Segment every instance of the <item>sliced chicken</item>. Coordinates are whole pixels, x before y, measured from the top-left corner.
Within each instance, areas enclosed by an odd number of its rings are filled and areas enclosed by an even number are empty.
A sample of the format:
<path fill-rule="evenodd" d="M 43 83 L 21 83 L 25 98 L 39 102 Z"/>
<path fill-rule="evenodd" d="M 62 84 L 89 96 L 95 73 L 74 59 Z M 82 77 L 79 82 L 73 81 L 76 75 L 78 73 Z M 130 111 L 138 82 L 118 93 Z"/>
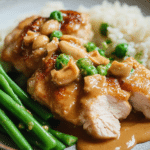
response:
<path fill-rule="evenodd" d="M 126 78 L 123 78 L 120 83 L 122 88 L 127 91 L 131 92 L 131 94 L 130 101 L 135 110 L 143 112 L 146 118 L 150 119 L 150 70 L 146 69 L 143 65 L 137 62 L 134 58 L 130 57 L 126 59 L 125 62 L 133 63 L 133 69 L 134 69 L 133 73 L 129 73 L 131 74 Z"/>
<path fill-rule="evenodd" d="M 69 84 L 60 86 L 56 84 L 56 83 L 52 81 L 51 70 L 55 69 L 54 68 L 55 61 L 57 57 L 58 56 L 54 54 L 51 58 L 47 59 L 49 58 L 43 60 L 43 64 L 42 68 L 38 69 L 34 74 L 28 81 L 28 91 L 34 99 L 38 101 L 48 107 L 53 113 L 56 118 L 62 119 L 62 118 L 73 123 L 74 124 L 80 124 L 79 118 L 80 110 L 80 96 L 83 90 L 82 84 L 79 79 L 78 79 L 74 81 Z M 67 78 L 67 73 L 66 76 Z"/>
<path fill-rule="evenodd" d="M 96 138 L 106 139 L 113 138 L 119 138 L 120 134 L 120 124 L 119 119 L 124 119 L 128 116 L 131 111 L 131 107 L 128 101 L 130 94 L 127 92 L 121 89 L 117 79 L 111 78 L 106 79 L 106 77 L 99 75 L 92 75 L 94 76 L 89 76 L 84 78 L 84 84 L 85 96 L 81 99 L 82 107 L 82 112 L 80 118 L 83 125 L 83 128 L 90 134 Z"/>
<path fill-rule="evenodd" d="M 14 65 L 17 70 L 23 72 L 26 76 L 30 77 L 34 72 L 36 69 L 40 67 L 42 63 L 42 57 L 43 59 L 46 55 L 47 56 L 49 44 L 50 42 L 49 37 L 52 32 L 56 30 L 60 30 L 64 34 L 70 35 L 74 36 L 78 38 L 82 44 L 92 39 L 93 35 L 89 21 L 88 16 L 84 14 L 73 11 L 62 11 L 63 17 L 63 21 L 59 22 L 56 20 L 40 17 L 42 16 L 33 16 L 29 18 L 27 18 L 21 22 L 19 24 L 6 38 L 4 48 L 2 52 L 2 60 L 10 62 Z"/>

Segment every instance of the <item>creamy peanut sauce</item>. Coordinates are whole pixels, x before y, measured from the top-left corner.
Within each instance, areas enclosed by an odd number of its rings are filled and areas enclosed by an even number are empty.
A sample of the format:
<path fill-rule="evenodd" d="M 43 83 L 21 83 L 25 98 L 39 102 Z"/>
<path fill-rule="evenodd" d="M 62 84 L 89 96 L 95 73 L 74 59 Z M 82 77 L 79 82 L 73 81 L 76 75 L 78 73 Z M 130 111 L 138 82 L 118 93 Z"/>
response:
<path fill-rule="evenodd" d="M 103 140 L 99 140 L 95 139 L 91 136 L 86 133 L 82 126 L 76 126 L 70 123 L 62 121 L 60 121 L 60 123 L 55 129 L 59 130 L 66 133 L 77 136 L 79 140 L 78 139 L 77 146 L 77 150 L 128 150 L 132 148 L 138 143 L 140 143 L 145 142 L 150 140 L 150 120 L 146 120 L 143 114 L 141 113 L 136 113 L 132 112 L 125 120 L 121 121 L 121 134 L 119 138 L 120 139 Z M 51 111 L 56 113 L 55 115 L 56 118 L 63 117 L 60 119 L 64 119 L 75 124 L 79 124 L 78 116 L 79 116 L 81 109 L 81 105 L 80 101 L 81 97 L 85 94 L 83 90 L 83 80 L 74 82 L 64 87 L 57 87 L 51 80 L 47 73 L 51 72 L 50 71 L 54 66 L 57 55 L 55 57 L 55 55 L 48 61 L 50 62 L 45 63 L 45 67 L 42 72 L 37 72 L 38 77 L 36 79 L 37 84 L 36 87 L 43 87 L 39 90 L 43 89 L 42 94 L 39 95 L 46 99 L 45 100 L 45 104 L 46 102 L 51 109 Z M 109 93 L 114 94 L 113 90 L 117 90 L 117 88 L 119 84 L 116 79 L 112 78 L 107 78 L 107 81 L 110 88 L 110 86 L 114 87 L 112 91 L 109 91 Z M 94 93 L 97 93 L 99 91 L 94 88 Z M 121 94 L 121 98 L 124 100 L 122 96 L 125 94 L 123 93 L 118 92 Z M 38 85 L 42 83 L 42 86 Z M 59 115 L 61 116 L 56 116 L 56 114 Z M 80 91 L 79 93 L 76 91 Z M 120 97 L 117 98 L 120 99 Z M 48 100 L 51 99 L 51 101 Z M 48 81 L 47 79 L 48 76 Z"/>
<path fill-rule="evenodd" d="M 142 143 L 150 140 L 150 121 L 145 119 L 143 115 L 140 113 L 134 113 L 132 112 L 128 117 L 127 119 L 122 121 L 121 124 L 121 134 L 119 139 L 105 140 L 98 140 L 94 139 L 85 132 L 82 128 L 82 126 L 78 127 L 74 127 L 74 126 L 70 124 L 65 122 L 61 122 L 57 128 L 57 129 L 66 133 L 74 135 L 78 137 L 79 138 L 77 144 L 77 150 L 129 150 L 133 148 L 137 143 Z"/>

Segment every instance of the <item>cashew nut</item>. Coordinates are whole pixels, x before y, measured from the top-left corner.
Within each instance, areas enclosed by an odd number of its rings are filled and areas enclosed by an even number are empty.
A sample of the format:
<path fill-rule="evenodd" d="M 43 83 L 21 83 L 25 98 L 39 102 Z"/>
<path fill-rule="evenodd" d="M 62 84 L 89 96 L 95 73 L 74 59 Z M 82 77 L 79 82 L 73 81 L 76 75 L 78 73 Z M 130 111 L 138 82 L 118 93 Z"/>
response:
<path fill-rule="evenodd" d="M 87 57 L 87 53 L 85 48 L 72 43 L 70 43 L 66 41 L 60 41 L 59 46 L 63 54 L 64 53 L 70 55 L 75 59 L 78 60 L 78 59 Z"/>
<path fill-rule="evenodd" d="M 37 49 L 41 47 L 43 47 L 49 42 L 49 38 L 47 36 L 43 35 L 39 35 L 39 37 L 38 35 L 36 39 L 34 39 L 32 47 L 33 49 Z"/>
<path fill-rule="evenodd" d="M 66 66 L 60 70 L 58 70 L 58 71 L 54 69 L 51 71 L 52 81 L 53 81 L 59 85 L 65 85 L 70 83 L 74 81 L 79 75 L 79 70 L 74 61 L 72 60 L 74 59 L 70 59 L 70 60 L 67 65 L 68 66 Z"/>
<path fill-rule="evenodd" d="M 23 38 L 24 40 L 25 45 L 27 46 L 31 43 L 32 43 L 35 38 L 40 34 L 36 32 L 34 32 L 29 30 L 27 33 L 27 34 L 28 35 Z"/>
<path fill-rule="evenodd" d="M 78 38 L 72 35 L 64 35 L 59 39 L 62 40 L 72 43 L 76 44 L 81 45 L 81 40 Z"/>
<path fill-rule="evenodd" d="M 52 54 L 58 49 L 59 42 L 58 38 L 54 37 L 53 36 L 53 40 L 49 43 L 46 45 L 46 47 L 48 54 L 45 58 L 42 59 L 45 61 L 46 61 L 51 58 Z"/>
<path fill-rule="evenodd" d="M 41 33 L 45 35 L 47 35 L 51 34 L 54 30 L 59 30 L 60 24 L 59 26 L 59 22 L 56 20 L 47 20 L 49 21 L 45 22 L 41 28 Z"/>
<path fill-rule="evenodd" d="M 122 78 L 125 77 L 129 76 L 130 73 L 133 66 L 133 63 L 131 62 L 123 63 L 115 61 L 114 60 L 110 68 L 109 67 L 109 71 L 112 75 L 117 76 Z"/>
<path fill-rule="evenodd" d="M 96 51 L 93 51 L 87 54 L 89 54 L 89 59 L 96 65 L 101 65 L 99 64 L 106 65 L 110 62 L 109 59 L 106 58 L 100 55 L 98 51 L 94 50 Z"/>

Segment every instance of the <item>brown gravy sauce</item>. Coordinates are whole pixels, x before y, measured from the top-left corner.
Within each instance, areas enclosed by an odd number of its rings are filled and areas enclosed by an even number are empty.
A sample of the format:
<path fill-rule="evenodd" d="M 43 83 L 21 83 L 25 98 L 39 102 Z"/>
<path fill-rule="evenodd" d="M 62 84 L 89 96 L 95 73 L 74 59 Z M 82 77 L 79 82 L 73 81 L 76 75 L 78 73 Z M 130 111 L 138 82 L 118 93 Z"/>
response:
<path fill-rule="evenodd" d="M 74 127 L 74 126 L 70 124 L 65 122 L 61 122 L 57 128 L 55 128 L 63 132 L 74 135 L 78 137 L 77 148 L 77 150 L 129 150 L 133 148 L 136 144 L 145 142 L 150 140 L 150 121 L 145 119 L 143 115 L 140 113 L 134 113 L 132 112 L 128 117 L 127 119 L 122 121 L 121 124 L 121 134 L 119 139 L 105 140 L 100 140 L 92 139 L 92 137 L 88 135 L 87 134 L 82 128 L 81 126 L 79 127 Z"/>

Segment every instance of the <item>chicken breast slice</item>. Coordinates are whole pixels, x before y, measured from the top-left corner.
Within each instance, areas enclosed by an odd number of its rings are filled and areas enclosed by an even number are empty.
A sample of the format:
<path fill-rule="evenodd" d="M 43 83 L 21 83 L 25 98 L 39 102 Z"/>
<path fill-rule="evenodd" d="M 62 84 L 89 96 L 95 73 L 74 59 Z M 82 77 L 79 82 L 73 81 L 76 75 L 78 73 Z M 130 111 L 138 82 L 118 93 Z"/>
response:
<path fill-rule="evenodd" d="M 53 54 L 49 59 L 43 59 L 43 63 L 42 67 L 37 70 L 28 81 L 27 85 L 27 89 L 29 93 L 30 93 L 34 100 L 36 100 L 50 109 L 54 115 L 56 119 L 63 119 L 68 121 L 76 125 L 79 125 L 80 123 L 79 117 L 80 111 L 80 95 L 83 90 L 82 89 L 82 85 L 79 80 L 77 80 L 66 85 L 62 85 L 60 86 L 56 84 L 56 83 L 52 81 L 51 70 L 55 69 L 54 68 L 56 59 L 58 55 Z"/>
<path fill-rule="evenodd" d="M 131 92 L 131 94 L 130 101 L 135 110 L 140 111 L 144 114 L 146 118 L 150 119 L 150 70 L 146 69 L 143 65 L 137 62 L 134 58 L 130 57 L 126 59 L 125 62 L 129 62 L 133 63 L 133 69 L 134 69 L 133 73 L 129 73 L 131 74 L 126 78 L 121 79 L 121 81 L 120 83 L 122 88 L 127 91 Z"/>
<path fill-rule="evenodd" d="M 84 97 L 83 97 L 81 101 L 82 105 L 82 112 L 80 118 L 82 125 L 83 123 L 83 128 L 90 134 L 96 138 L 100 139 L 119 138 L 120 134 L 120 128 L 121 126 L 119 121 L 120 119 L 124 119 L 129 115 L 131 111 L 131 107 L 128 101 L 130 94 L 127 92 L 121 89 L 117 80 L 113 78 L 109 79 L 106 79 L 106 77 L 99 75 L 92 75 L 94 76 L 89 76 L 84 78 L 85 86 L 84 84 L 84 89 L 86 93 Z"/>

